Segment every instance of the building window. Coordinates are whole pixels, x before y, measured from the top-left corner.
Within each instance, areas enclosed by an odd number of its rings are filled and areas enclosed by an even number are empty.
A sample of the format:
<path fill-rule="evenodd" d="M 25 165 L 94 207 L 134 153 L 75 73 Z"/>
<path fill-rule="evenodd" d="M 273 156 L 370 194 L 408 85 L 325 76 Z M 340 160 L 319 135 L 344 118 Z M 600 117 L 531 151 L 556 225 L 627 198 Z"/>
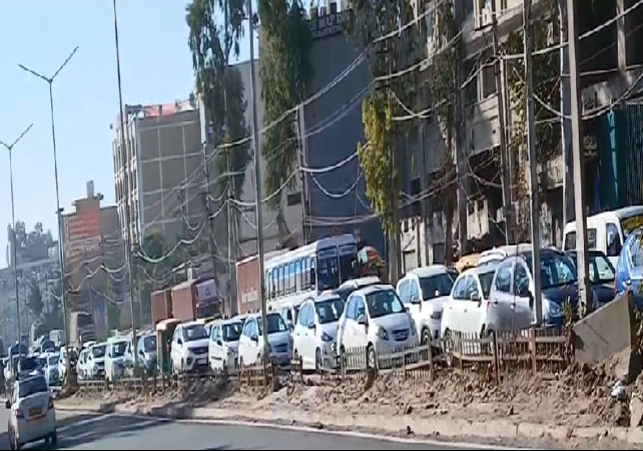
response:
<path fill-rule="evenodd" d="M 494 59 L 490 50 L 485 51 L 485 57 L 481 59 L 484 61 L 485 66 L 482 71 L 481 75 L 482 79 L 482 89 L 483 99 L 485 99 L 492 95 L 496 93 L 495 64 L 491 64 L 494 60 Z"/>

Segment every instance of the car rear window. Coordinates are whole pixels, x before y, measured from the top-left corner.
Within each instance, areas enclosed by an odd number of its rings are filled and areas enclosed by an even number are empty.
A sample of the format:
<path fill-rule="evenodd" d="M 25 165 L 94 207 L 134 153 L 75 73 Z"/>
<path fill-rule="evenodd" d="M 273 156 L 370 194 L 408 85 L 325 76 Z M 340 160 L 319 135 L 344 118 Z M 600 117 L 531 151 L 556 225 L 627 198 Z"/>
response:
<path fill-rule="evenodd" d="M 44 392 L 48 392 L 47 384 L 44 377 L 37 377 L 33 378 L 27 379 L 19 383 L 19 398 L 23 398 L 34 394 Z"/>

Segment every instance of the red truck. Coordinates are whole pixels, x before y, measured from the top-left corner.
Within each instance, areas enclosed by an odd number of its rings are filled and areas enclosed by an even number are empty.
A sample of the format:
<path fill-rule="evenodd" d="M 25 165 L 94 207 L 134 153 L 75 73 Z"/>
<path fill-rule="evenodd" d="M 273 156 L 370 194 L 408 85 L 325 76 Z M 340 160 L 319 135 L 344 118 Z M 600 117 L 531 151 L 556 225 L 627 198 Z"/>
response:
<path fill-rule="evenodd" d="M 187 321 L 199 318 L 214 317 L 220 316 L 219 304 L 220 305 L 216 284 L 213 279 L 204 279 L 202 280 L 190 280 L 181 283 L 171 288 L 171 300 L 173 317 L 179 319 Z"/>

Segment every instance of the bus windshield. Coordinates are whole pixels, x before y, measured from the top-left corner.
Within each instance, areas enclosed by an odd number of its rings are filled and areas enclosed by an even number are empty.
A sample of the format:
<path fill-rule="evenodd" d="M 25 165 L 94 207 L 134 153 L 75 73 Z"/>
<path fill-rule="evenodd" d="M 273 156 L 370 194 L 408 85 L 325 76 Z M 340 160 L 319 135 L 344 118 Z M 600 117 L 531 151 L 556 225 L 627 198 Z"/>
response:
<path fill-rule="evenodd" d="M 321 291 L 339 287 L 339 265 L 337 252 L 336 248 L 330 248 L 328 249 L 320 250 L 317 254 L 317 289 Z"/>
<path fill-rule="evenodd" d="M 339 253 L 340 284 L 346 281 L 357 277 L 357 246 L 350 244 L 352 245 L 344 245 L 339 248 Z"/>

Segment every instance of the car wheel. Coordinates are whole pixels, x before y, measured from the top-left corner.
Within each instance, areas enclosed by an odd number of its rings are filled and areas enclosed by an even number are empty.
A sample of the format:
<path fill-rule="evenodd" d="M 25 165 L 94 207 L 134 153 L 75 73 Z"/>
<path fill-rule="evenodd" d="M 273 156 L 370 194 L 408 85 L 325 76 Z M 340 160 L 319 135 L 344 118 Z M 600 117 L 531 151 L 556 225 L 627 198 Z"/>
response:
<path fill-rule="evenodd" d="M 315 368 L 316 372 L 320 372 L 322 370 L 323 366 L 321 351 L 322 350 L 318 348 L 316 351 L 315 356 Z"/>
<path fill-rule="evenodd" d="M 55 429 L 54 432 L 50 435 L 49 439 L 49 443 L 55 448 L 57 445 L 57 432 Z"/>
<path fill-rule="evenodd" d="M 422 331 L 421 340 L 420 344 L 423 346 L 430 346 L 431 344 L 431 334 L 429 329 L 425 327 Z M 427 360 L 428 362 L 429 356 L 428 348 L 426 351 L 422 351 L 422 356 L 423 360 Z"/>
<path fill-rule="evenodd" d="M 448 367 L 452 367 L 454 362 L 453 361 L 454 344 L 451 332 L 448 328 L 444 333 L 443 340 L 443 350 L 445 354 L 446 363 Z"/>
<path fill-rule="evenodd" d="M 367 368 L 370 369 L 377 370 L 378 366 L 378 362 L 376 353 L 375 352 L 373 344 L 369 344 L 367 348 L 367 354 L 366 352 L 367 362 Z"/>
<path fill-rule="evenodd" d="M 14 432 L 13 437 L 13 447 L 12 449 L 16 450 L 20 450 L 21 446 L 18 439 L 17 435 Z"/>
<path fill-rule="evenodd" d="M 9 440 L 10 450 L 15 450 L 15 443 L 12 430 L 10 428 L 9 431 Z"/>

